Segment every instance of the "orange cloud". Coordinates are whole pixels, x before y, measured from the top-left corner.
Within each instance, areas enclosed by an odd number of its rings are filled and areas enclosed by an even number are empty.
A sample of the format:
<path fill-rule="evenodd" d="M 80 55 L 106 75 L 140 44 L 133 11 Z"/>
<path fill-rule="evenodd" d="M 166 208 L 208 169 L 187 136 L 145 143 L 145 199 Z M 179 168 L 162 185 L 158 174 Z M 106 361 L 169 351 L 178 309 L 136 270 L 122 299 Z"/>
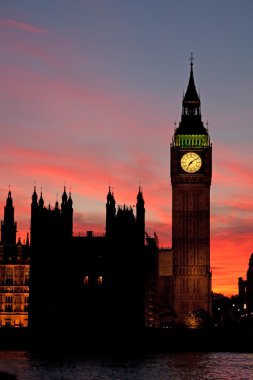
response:
<path fill-rule="evenodd" d="M 26 189 L 26 196 L 20 196 L 21 188 L 14 192 L 19 231 L 24 223 L 24 235 L 29 227 L 30 201 L 34 179 L 38 181 L 38 188 L 42 185 L 46 204 L 53 204 L 56 199 L 56 190 L 61 194 L 65 180 L 71 186 L 74 205 L 74 228 L 75 234 L 84 234 L 88 229 L 103 233 L 105 226 L 105 209 L 106 195 L 109 183 L 113 186 L 117 203 L 135 204 L 139 184 L 138 179 L 138 165 L 143 178 L 142 184 L 146 210 L 146 228 L 151 237 L 155 230 L 162 246 L 169 246 L 171 241 L 171 189 L 168 171 L 162 169 L 162 163 L 147 155 L 138 157 L 137 153 L 131 157 L 131 162 L 124 159 L 115 160 L 108 150 L 95 145 L 86 147 L 83 143 L 83 153 L 78 149 L 69 151 L 67 161 L 64 151 L 39 150 L 7 145 L 3 146 L 3 161 L 9 160 L 5 166 L 3 162 L 3 172 L 0 177 L 8 170 L 25 175 L 30 181 L 30 187 Z M 241 200 L 225 193 L 226 183 L 220 183 L 216 186 L 215 180 L 211 189 L 216 193 L 211 202 L 211 264 L 213 272 L 213 290 L 229 295 L 237 294 L 237 280 L 239 276 L 245 276 L 249 256 L 252 250 L 252 215 L 253 205 L 250 195 L 246 196 Z M 233 184 L 232 191 L 240 193 L 240 186 L 246 186 L 243 180 Z M 5 188 L 4 199 L 8 192 Z M 13 178 L 14 185 L 17 180 Z M 22 221 L 26 218 L 26 224 Z"/>
<path fill-rule="evenodd" d="M 67 160 L 64 151 L 43 150 L 24 148 L 18 146 L 4 145 L 3 150 L 3 169 L 0 175 L 2 184 L 7 170 L 14 172 L 19 176 L 23 173 L 25 182 L 30 181 L 30 187 L 23 190 L 21 184 L 18 188 L 18 193 L 14 192 L 19 232 L 24 227 L 23 237 L 29 228 L 30 202 L 34 180 L 38 181 L 37 188 L 42 186 L 45 202 L 53 205 L 56 199 L 56 191 L 60 198 L 65 180 L 72 189 L 72 195 L 74 203 L 74 234 L 85 234 L 87 230 L 103 233 L 105 226 L 105 208 L 106 196 L 109 184 L 113 185 L 117 204 L 135 204 L 139 184 L 137 180 L 140 167 L 143 179 L 142 184 L 146 210 L 146 230 L 152 236 L 155 231 L 162 246 L 169 246 L 171 242 L 171 189 L 168 171 L 162 169 L 162 163 L 154 160 L 152 156 L 147 155 L 138 157 L 137 151 L 132 157 L 130 162 L 126 158 L 115 160 L 108 150 L 97 146 L 83 144 L 84 153 L 72 147 Z M 213 271 L 213 290 L 229 295 L 237 293 L 237 277 L 245 275 L 249 256 L 252 250 L 251 242 L 252 238 L 252 216 L 253 204 L 250 196 L 245 196 L 242 200 L 231 197 L 230 193 L 226 196 L 224 189 L 225 184 L 221 182 L 217 187 L 214 180 L 211 191 L 217 192 L 211 201 L 211 264 Z M 246 186 L 240 182 L 233 184 L 232 191 L 240 193 L 240 186 Z M 3 195 L 5 199 L 7 192 L 6 188 Z M 16 183 L 15 177 L 12 182 Z"/>
<path fill-rule="evenodd" d="M 1 183 L 7 187 L 1 193 L 1 212 L 7 193 L 9 184 L 13 185 L 16 218 L 20 235 L 24 236 L 29 229 L 30 203 L 35 180 L 38 191 L 42 187 L 46 204 L 55 202 L 57 193 L 61 196 L 64 184 L 71 188 L 74 205 L 74 234 L 88 230 L 104 233 L 105 224 L 105 203 L 109 184 L 113 187 L 117 203 L 135 205 L 139 184 L 143 189 L 146 211 L 146 228 L 151 237 L 156 231 L 161 245 L 168 247 L 171 243 L 171 189 L 169 173 L 169 146 L 172 136 L 167 136 L 164 126 L 160 125 L 161 119 L 149 112 L 149 95 L 145 94 L 144 101 L 135 104 L 137 98 L 128 93 L 122 94 L 105 90 L 88 82 L 81 84 L 53 74 L 51 78 L 13 65 L 13 67 L 1 68 L 0 75 L 1 86 L 8 100 L 7 108 L 8 120 L 1 121 L 2 141 L 8 141 L 1 147 L 2 157 L 0 177 Z M 253 208 L 253 203 L 250 196 L 253 185 L 253 171 L 246 157 L 246 151 L 236 154 L 235 150 L 214 143 L 213 156 L 213 178 L 211 190 L 211 264 L 213 271 L 213 290 L 234 295 L 237 291 L 237 277 L 245 275 L 249 256 L 251 252 Z M 153 125 L 148 123 L 153 116 Z"/>
<path fill-rule="evenodd" d="M 238 277 L 245 277 L 249 258 L 250 255 L 253 250 L 252 237 L 252 232 L 228 232 L 230 231 L 212 236 L 211 243 L 211 259 L 213 271 L 213 290 L 217 292 L 222 292 L 228 295 L 237 294 L 238 290 Z"/>

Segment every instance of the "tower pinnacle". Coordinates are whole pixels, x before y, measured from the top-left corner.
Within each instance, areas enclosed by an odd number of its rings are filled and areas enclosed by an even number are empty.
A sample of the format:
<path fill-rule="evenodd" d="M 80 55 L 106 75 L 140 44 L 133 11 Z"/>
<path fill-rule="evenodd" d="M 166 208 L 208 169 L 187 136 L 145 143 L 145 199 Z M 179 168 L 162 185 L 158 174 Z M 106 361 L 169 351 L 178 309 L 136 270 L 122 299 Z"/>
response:
<path fill-rule="evenodd" d="M 193 66 L 194 56 L 193 58 L 193 54 L 191 51 L 191 55 L 189 59 L 190 60 L 191 70 Z"/>
<path fill-rule="evenodd" d="M 201 114 L 201 105 L 200 98 L 197 92 L 194 79 L 193 70 L 193 62 L 194 58 L 191 52 L 190 63 L 190 74 L 187 89 L 183 97 L 182 106 L 182 111 L 181 120 L 178 127 L 175 130 L 174 137 L 174 141 L 175 145 L 179 145 L 183 147 L 190 146 L 209 146 L 209 138 L 208 131 L 205 127 L 202 121 Z"/>
<path fill-rule="evenodd" d="M 4 219 L 1 223 L 1 240 L 3 244 L 16 244 L 16 240 L 17 224 L 14 220 L 14 211 L 13 202 L 11 194 L 10 187 L 9 188 L 8 195 L 6 200 L 6 204 L 4 208 Z"/>
<path fill-rule="evenodd" d="M 193 59 L 193 55 L 191 52 L 190 63 L 191 68 L 190 71 L 190 76 L 188 86 L 185 94 L 183 100 L 183 114 L 193 115 L 195 114 L 199 114 L 200 112 L 199 107 L 200 109 L 200 99 L 196 90 L 195 81 L 194 83 L 193 67 L 193 63 L 194 57 Z"/>

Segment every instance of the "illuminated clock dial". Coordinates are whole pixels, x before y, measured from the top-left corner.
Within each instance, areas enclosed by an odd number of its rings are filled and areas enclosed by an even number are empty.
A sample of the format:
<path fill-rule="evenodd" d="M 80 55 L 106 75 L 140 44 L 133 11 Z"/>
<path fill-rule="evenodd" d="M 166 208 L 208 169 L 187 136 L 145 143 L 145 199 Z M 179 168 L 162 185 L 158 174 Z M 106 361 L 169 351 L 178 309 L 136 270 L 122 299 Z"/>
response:
<path fill-rule="evenodd" d="M 197 153 L 193 152 L 187 152 L 189 153 L 184 154 L 181 159 L 181 165 L 182 169 L 188 173 L 194 173 L 196 172 L 201 168 L 202 162 L 201 158 Z"/>

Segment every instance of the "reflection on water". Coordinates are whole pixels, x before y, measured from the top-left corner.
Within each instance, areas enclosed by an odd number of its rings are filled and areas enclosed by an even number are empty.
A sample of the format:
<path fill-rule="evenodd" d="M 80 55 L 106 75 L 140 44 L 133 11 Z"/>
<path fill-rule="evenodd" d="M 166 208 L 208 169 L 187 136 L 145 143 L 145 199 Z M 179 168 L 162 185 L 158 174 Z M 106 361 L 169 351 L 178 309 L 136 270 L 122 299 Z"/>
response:
<path fill-rule="evenodd" d="M 27 352 L 21 351 L 0 351 L 0 369 L 16 375 L 19 380 L 88 380 L 153 380 L 157 379 L 161 380 L 168 379 L 178 380 L 199 379 L 245 379 L 253 379 L 253 353 L 231 353 L 227 352 L 203 353 L 196 353 L 192 352 L 186 353 L 162 353 L 142 356 L 142 355 L 132 357 L 108 356 L 104 355 L 96 356 L 87 356 L 60 357 L 56 359 L 39 357 Z"/>

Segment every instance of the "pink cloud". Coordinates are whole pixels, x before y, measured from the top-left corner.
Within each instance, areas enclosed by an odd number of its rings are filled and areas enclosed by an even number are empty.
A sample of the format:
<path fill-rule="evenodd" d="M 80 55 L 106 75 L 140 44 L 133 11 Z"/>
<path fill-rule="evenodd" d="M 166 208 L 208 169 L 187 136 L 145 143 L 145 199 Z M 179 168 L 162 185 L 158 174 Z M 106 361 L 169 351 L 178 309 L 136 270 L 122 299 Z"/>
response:
<path fill-rule="evenodd" d="M 3 154 L 13 158 L 13 166 L 12 170 L 16 173 L 22 172 L 31 178 L 31 188 L 21 201 L 19 194 L 14 193 L 18 224 L 20 233 L 24 238 L 29 226 L 29 221 L 23 222 L 25 214 L 29 220 L 29 207 L 33 184 L 33 179 L 37 179 L 44 188 L 45 183 L 47 188 L 43 191 L 46 204 L 55 202 L 55 194 L 49 191 L 47 184 L 61 192 L 62 188 L 58 186 L 66 179 L 71 186 L 74 205 L 74 234 L 83 233 L 88 230 L 104 233 L 105 206 L 108 181 L 107 167 L 111 165 L 111 181 L 115 187 L 115 195 L 117 204 L 124 203 L 135 204 L 138 184 L 131 183 L 128 178 L 133 178 L 136 174 L 133 168 L 125 163 L 118 162 L 110 163 L 110 157 L 106 163 L 106 155 L 95 162 L 91 160 L 88 152 L 85 160 L 83 156 L 81 163 L 78 154 L 69 155 L 67 165 L 62 163 L 64 154 L 57 156 L 52 153 L 44 151 L 15 149 L 5 148 Z M 224 214 L 220 208 L 220 214 L 212 213 L 212 225 L 211 261 L 213 269 L 213 290 L 232 295 L 237 293 L 237 280 L 239 276 L 245 276 L 248 258 L 252 250 L 251 243 L 252 239 L 251 228 L 251 218 L 243 215 L 239 220 L 238 216 L 240 212 L 248 214 L 248 210 L 251 206 L 250 199 L 244 200 L 247 204 L 233 203 L 228 199 L 219 207 L 224 207 Z M 146 228 L 151 237 L 154 231 L 158 234 L 161 246 L 169 246 L 171 237 L 171 192 L 169 183 L 159 181 L 159 174 L 148 168 L 145 178 L 144 195 L 146 211 Z M 85 211 L 86 206 L 80 204 L 80 200 L 83 196 L 99 200 L 101 207 L 98 213 Z M 78 202 L 79 193 L 81 197 Z M 147 163 L 151 161 L 147 158 Z"/>
<path fill-rule="evenodd" d="M 136 179 L 138 172 L 135 165 L 138 161 L 137 156 L 133 156 L 131 162 L 120 160 L 115 161 L 107 150 L 102 151 L 91 146 L 83 154 L 78 150 L 69 152 L 67 161 L 65 160 L 64 151 L 60 152 L 22 148 L 18 146 L 4 145 L 3 150 L 3 158 L 6 157 L 12 161 L 11 172 L 22 173 L 31 178 L 31 187 L 21 203 L 19 196 L 14 193 L 18 212 L 20 219 L 24 219 L 25 211 L 28 219 L 29 215 L 30 198 L 34 179 L 38 180 L 42 186 L 46 184 L 45 197 L 45 202 L 53 204 L 55 200 L 55 194 L 49 191 L 47 183 L 50 183 L 50 187 L 62 192 L 59 182 L 63 188 L 63 181 L 67 180 L 71 186 L 74 203 L 74 230 L 76 234 L 83 233 L 87 230 L 104 233 L 104 227 L 106 195 L 108 187 L 108 171 L 110 171 L 110 182 L 115 188 L 115 195 L 117 203 L 135 204 L 138 186 Z M 244 197 L 241 201 L 230 196 L 226 198 L 224 194 L 222 200 L 217 195 L 212 203 L 211 222 L 212 237 L 211 248 L 211 262 L 213 270 L 213 290 L 229 295 L 237 294 L 237 280 L 239 276 L 245 276 L 249 256 L 252 250 L 252 219 L 251 215 L 253 206 L 250 196 Z M 154 231 L 158 234 L 161 245 L 166 246 L 170 245 L 171 235 L 171 191 L 169 176 L 163 177 L 157 168 L 160 163 L 153 160 L 151 156 L 140 156 L 140 165 L 144 174 L 144 184 L 143 188 L 146 211 L 146 228 L 151 237 Z M 86 206 L 79 203 L 82 197 L 100 202 L 101 208 L 95 212 L 85 210 Z M 24 237 L 29 225 L 28 220 L 23 228 L 21 223 L 19 231 Z M 6 166 L 10 169 L 10 164 Z"/>
<path fill-rule="evenodd" d="M 37 186 L 38 191 L 42 185 L 45 203 L 53 205 L 56 199 L 56 191 L 50 192 L 48 184 L 59 192 L 63 191 L 62 190 L 65 179 L 72 189 L 74 204 L 74 214 L 79 213 L 81 208 L 86 216 L 85 206 L 76 203 L 75 193 L 87 199 L 98 200 L 102 206 L 100 210 L 101 220 L 105 218 L 105 208 L 106 196 L 109 184 L 108 177 L 108 171 L 110 171 L 110 181 L 111 185 L 115 186 L 115 195 L 117 204 L 125 204 L 135 205 L 139 182 L 138 184 L 136 168 L 133 163 L 128 164 L 124 161 L 113 159 L 108 151 L 101 152 L 94 155 L 94 148 L 85 150 L 85 154 L 80 157 L 80 152 L 73 150 L 66 161 L 64 151 L 56 153 L 40 149 L 30 149 L 12 145 L 5 145 L 3 148 L 3 155 L 7 161 L 3 163 L 3 169 L 0 176 L 3 182 L 7 172 L 15 172 L 19 176 L 23 176 L 26 183 L 30 182 L 30 188 L 28 188 L 26 196 L 26 207 L 29 207 L 34 180 L 38 181 Z M 168 237 L 170 234 L 170 229 L 168 226 L 168 220 L 170 216 L 167 206 L 170 203 L 167 183 L 159 181 L 159 174 L 156 170 L 157 162 L 153 162 L 151 157 L 147 156 L 141 158 L 141 170 L 145 173 L 142 185 L 144 184 L 143 190 L 146 204 L 147 220 L 147 231 L 152 235 L 155 230 L 159 236 L 161 243 L 166 242 L 165 245 L 168 245 Z M 84 229 L 92 229 L 94 224 L 94 231 L 104 231 L 104 226 L 100 223 L 96 223 L 90 219 L 90 227 L 86 218 L 83 227 L 80 222 L 81 218 L 75 227 L 77 232 Z M 21 204 L 20 199 L 15 196 L 18 207 L 21 208 Z M 98 218 L 95 214 L 94 219 Z M 28 209 L 28 218 L 30 210 Z"/>
<path fill-rule="evenodd" d="M 71 122 L 71 130 L 78 132 L 94 133 L 94 130 L 84 130 L 84 123 L 89 117 L 89 121 L 94 126 L 101 128 L 101 123 L 106 115 L 109 124 L 115 124 L 119 122 L 129 125 L 127 118 L 123 118 L 118 109 L 120 101 L 116 94 L 112 94 L 97 88 L 93 85 L 82 86 L 69 82 L 67 78 L 62 79 L 55 76 L 52 78 L 44 77 L 18 67 L 2 67 L 0 74 L 2 87 L 6 94 L 10 99 L 10 104 L 20 101 L 24 107 L 29 107 L 31 112 L 32 110 L 38 114 L 42 115 L 43 119 L 50 119 L 51 124 L 57 118 L 57 122 L 64 122 L 63 128 L 66 129 L 66 124 Z M 119 129 L 109 126 L 107 128 L 107 135 L 119 132 Z M 90 116 L 92 111 L 92 121 Z M 96 109 L 96 114 L 93 110 Z"/>
<path fill-rule="evenodd" d="M 62 191 L 64 181 L 67 180 L 72 189 L 74 203 L 75 233 L 84 232 L 88 230 L 104 233 L 104 227 L 106 195 L 109 183 L 108 178 L 108 170 L 110 174 L 110 182 L 115 188 L 115 196 L 118 205 L 123 203 L 135 205 L 138 186 L 136 179 L 138 174 L 135 164 L 138 160 L 136 155 L 132 157 L 132 161 L 128 163 L 124 160 L 114 160 L 107 150 L 102 151 L 91 146 L 82 153 L 78 150 L 69 152 L 67 161 L 65 160 L 64 151 L 60 152 L 24 148 L 5 145 L 3 149 L 3 156 L 13 161 L 12 166 L 6 165 L 8 169 L 16 173 L 22 173 L 30 179 L 31 184 L 28 192 L 21 202 L 19 196 L 15 195 L 16 203 L 19 209 L 20 219 L 24 219 L 25 211 L 29 219 L 30 198 L 34 179 L 39 181 L 38 188 L 42 185 L 46 203 L 54 204 L 56 197 L 48 187 Z M 245 275 L 248 258 L 251 251 L 252 231 L 252 202 L 250 197 L 245 197 L 242 201 L 224 196 L 224 200 L 216 198 L 212 203 L 211 222 L 212 239 L 211 246 L 211 261 L 213 269 L 213 290 L 228 294 L 237 294 L 237 277 Z M 144 174 L 143 188 L 146 211 L 146 228 L 151 237 L 155 231 L 159 238 L 161 245 L 166 246 L 170 245 L 171 237 L 171 191 L 169 177 L 163 177 L 157 167 L 161 164 L 153 160 L 150 155 L 140 157 L 141 166 Z M 99 201 L 100 210 L 97 206 L 96 211 L 85 211 L 86 205 L 81 203 L 84 196 L 88 203 L 90 198 L 94 202 Z M 24 225 L 24 237 L 29 222 Z M 5 167 L 3 163 L 3 171 Z"/>
<path fill-rule="evenodd" d="M 13 19 L 0 19 L 0 26 L 5 27 L 9 27 L 21 30 L 32 33 L 42 34 L 46 34 L 46 35 L 50 34 L 50 32 L 42 28 L 39 28 L 31 24 L 20 22 Z"/>
<path fill-rule="evenodd" d="M 14 38 L 8 38 L 8 44 L 2 42 L 3 46 L 2 47 L 2 51 L 8 54 L 15 54 L 15 55 L 30 57 L 38 61 L 46 64 L 51 67 L 59 68 L 59 65 L 63 65 L 65 63 L 59 61 L 56 57 L 55 54 L 50 52 L 42 46 L 40 46 L 30 41 L 23 40 L 21 41 L 17 40 Z"/>
<path fill-rule="evenodd" d="M 64 180 L 71 186 L 74 204 L 74 229 L 75 233 L 91 230 L 104 233 L 104 228 L 106 195 L 109 184 L 113 186 L 117 203 L 135 204 L 138 186 L 143 186 L 146 211 L 146 230 L 152 236 L 156 231 L 161 245 L 168 246 L 171 240 L 171 189 L 169 173 L 169 144 L 172 138 L 158 133 L 159 129 L 155 128 L 144 133 L 145 125 L 140 114 L 130 113 L 128 108 L 133 109 L 134 98 L 126 106 L 122 96 L 87 84 L 83 86 L 72 82 L 67 78 L 62 79 L 56 76 L 50 79 L 16 67 L 1 69 L 1 85 L 5 93 L 13 103 L 8 111 L 10 116 L 22 102 L 30 118 L 34 111 L 35 118 L 26 126 L 21 117 L 17 125 L 24 124 L 18 128 L 10 123 L 2 126 L 2 131 L 10 136 L 13 144 L 2 146 L 1 183 L 14 184 L 18 181 L 19 191 L 14 193 L 16 213 L 20 234 L 25 235 L 29 228 L 30 202 L 34 181 L 36 179 L 38 189 L 42 186 L 46 204 L 55 202 L 55 194 L 62 191 Z M 236 154 L 234 150 L 215 145 L 214 150 L 214 172 L 211 190 L 211 227 L 212 231 L 211 260 L 213 271 L 213 290 L 228 294 L 237 294 L 237 277 L 245 275 L 249 256 L 252 250 L 251 244 L 252 238 L 251 229 L 253 204 L 249 195 L 253 184 L 253 173 L 251 167 L 242 158 L 245 152 Z M 89 201 L 98 202 L 95 211 L 85 210 Z M 155 152 L 156 146 L 166 149 L 166 153 Z M 12 172 L 12 182 L 8 179 Z"/>
<path fill-rule="evenodd" d="M 30 114 L 30 118 L 34 118 L 37 124 L 38 117 L 44 124 L 46 120 L 47 127 L 56 134 L 59 122 L 62 134 L 69 133 L 71 128 L 72 136 L 82 134 L 93 139 L 101 137 L 103 141 L 115 140 L 114 149 L 116 151 L 120 149 L 118 147 L 124 137 L 124 145 L 128 150 L 133 149 L 133 141 L 136 148 L 136 143 L 141 150 L 144 140 L 154 148 L 152 136 L 157 136 L 157 128 L 151 130 L 147 128 L 145 124 L 149 119 L 148 115 L 144 121 L 139 112 L 135 114 L 135 105 L 136 101 L 140 102 L 138 95 L 136 98 L 130 93 L 119 94 L 112 91 L 108 91 L 102 87 L 88 82 L 82 85 L 67 76 L 59 77 L 57 73 L 51 77 L 41 75 L 29 70 L 16 66 L 10 67 L 2 67 L 0 73 L 0 79 L 2 88 L 8 100 L 8 106 L 11 112 L 15 109 L 22 106 Z M 138 105 L 143 111 L 143 115 L 147 115 L 144 110 L 151 101 L 148 95 L 142 96 L 142 103 Z M 53 129 L 49 127 L 51 124 L 55 125 Z M 15 107 L 17 102 L 19 102 L 19 107 Z M 126 113 L 126 106 L 130 109 Z M 44 129 L 43 134 L 48 132 Z"/>

